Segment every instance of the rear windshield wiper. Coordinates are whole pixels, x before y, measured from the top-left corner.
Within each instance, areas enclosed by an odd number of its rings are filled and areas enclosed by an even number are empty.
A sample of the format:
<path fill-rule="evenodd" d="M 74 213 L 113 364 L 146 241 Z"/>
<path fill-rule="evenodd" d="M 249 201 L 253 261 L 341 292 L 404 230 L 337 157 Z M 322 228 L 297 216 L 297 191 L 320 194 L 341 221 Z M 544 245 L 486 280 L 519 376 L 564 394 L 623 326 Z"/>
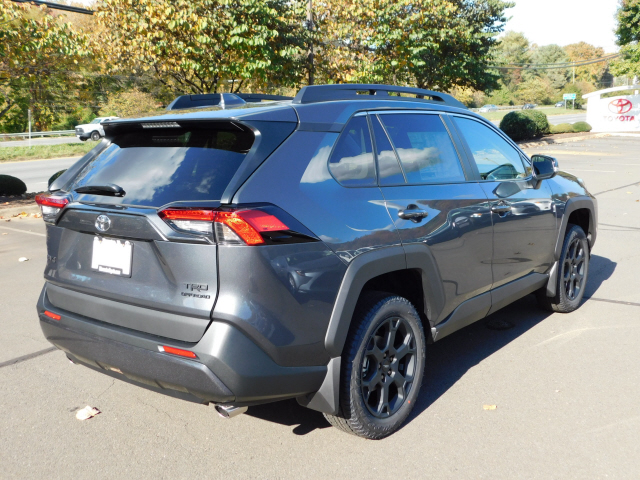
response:
<path fill-rule="evenodd" d="M 74 191 L 78 193 L 98 195 L 111 196 L 120 197 L 124 197 L 126 193 L 123 188 L 115 184 L 108 184 L 104 185 L 88 185 L 77 188 Z"/>

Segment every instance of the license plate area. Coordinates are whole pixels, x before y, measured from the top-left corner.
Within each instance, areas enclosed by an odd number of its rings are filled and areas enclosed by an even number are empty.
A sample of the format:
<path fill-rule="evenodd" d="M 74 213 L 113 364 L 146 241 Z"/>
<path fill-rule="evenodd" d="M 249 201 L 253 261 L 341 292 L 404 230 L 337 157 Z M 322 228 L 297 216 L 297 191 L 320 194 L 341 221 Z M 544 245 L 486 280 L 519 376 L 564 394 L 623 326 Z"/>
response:
<path fill-rule="evenodd" d="M 125 277 L 131 277 L 132 254 L 133 246 L 132 242 L 128 240 L 110 239 L 97 236 L 93 240 L 91 269 L 98 272 Z"/>

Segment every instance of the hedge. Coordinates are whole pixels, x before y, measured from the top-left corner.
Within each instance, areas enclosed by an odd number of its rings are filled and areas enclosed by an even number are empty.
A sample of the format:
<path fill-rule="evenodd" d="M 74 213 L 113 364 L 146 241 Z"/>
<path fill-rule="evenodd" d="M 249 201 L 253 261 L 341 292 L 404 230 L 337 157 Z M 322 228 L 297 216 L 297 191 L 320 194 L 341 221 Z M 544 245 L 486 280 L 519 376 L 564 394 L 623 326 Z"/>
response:
<path fill-rule="evenodd" d="M 500 124 L 500 128 L 514 141 L 527 140 L 539 137 L 550 132 L 550 127 L 546 115 L 541 112 L 533 110 L 523 110 L 521 111 L 513 111 L 504 116 Z"/>
<path fill-rule="evenodd" d="M 20 195 L 24 194 L 28 190 L 24 182 L 17 178 L 9 175 L 0 175 L 0 196 L 16 195 Z"/>

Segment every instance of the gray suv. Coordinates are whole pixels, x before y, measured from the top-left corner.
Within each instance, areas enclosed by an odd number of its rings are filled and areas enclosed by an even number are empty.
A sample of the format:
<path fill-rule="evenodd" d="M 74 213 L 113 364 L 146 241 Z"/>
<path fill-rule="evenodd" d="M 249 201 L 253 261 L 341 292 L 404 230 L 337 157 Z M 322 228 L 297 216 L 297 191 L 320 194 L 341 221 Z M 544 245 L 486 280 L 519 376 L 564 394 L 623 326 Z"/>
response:
<path fill-rule="evenodd" d="M 346 432 L 372 439 L 382 438 L 397 430 L 412 410 L 420 391 L 428 345 L 533 292 L 545 308 L 566 313 L 579 307 L 587 279 L 590 252 L 597 237 L 597 203 L 579 178 L 561 171 L 553 157 L 526 155 L 496 127 L 448 95 L 432 91 L 383 85 L 307 85 L 291 100 L 230 95 L 183 96 L 162 115 L 105 122 L 105 140 L 50 185 L 50 193 L 37 197 L 47 226 L 48 264 L 37 308 L 44 336 L 75 363 L 164 394 L 215 406 L 222 416 L 232 417 L 257 404 L 293 398 L 306 407 L 322 412 L 331 424 Z"/>

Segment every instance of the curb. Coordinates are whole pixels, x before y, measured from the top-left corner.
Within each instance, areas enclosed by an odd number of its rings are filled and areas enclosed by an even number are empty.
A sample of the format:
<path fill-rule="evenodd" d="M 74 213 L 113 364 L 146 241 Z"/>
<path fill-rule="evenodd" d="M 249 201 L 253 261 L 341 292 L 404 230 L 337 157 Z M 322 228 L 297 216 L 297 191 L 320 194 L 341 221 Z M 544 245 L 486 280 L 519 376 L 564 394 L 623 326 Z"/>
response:
<path fill-rule="evenodd" d="M 587 135 L 571 137 L 552 139 L 547 139 L 539 141 L 527 143 L 518 143 L 518 146 L 523 149 L 556 144 L 569 143 L 583 140 L 588 139 L 596 138 L 600 138 L 613 135 L 609 133 L 599 133 L 592 135 Z"/>
<path fill-rule="evenodd" d="M 28 214 L 36 213 L 40 213 L 40 209 L 37 204 L 34 203 L 33 205 L 25 205 L 21 206 L 13 207 L 0 208 L 0 217 L 4 217 L 3 221 L 10 218 L 14 215 L 24 212 Z"/>

